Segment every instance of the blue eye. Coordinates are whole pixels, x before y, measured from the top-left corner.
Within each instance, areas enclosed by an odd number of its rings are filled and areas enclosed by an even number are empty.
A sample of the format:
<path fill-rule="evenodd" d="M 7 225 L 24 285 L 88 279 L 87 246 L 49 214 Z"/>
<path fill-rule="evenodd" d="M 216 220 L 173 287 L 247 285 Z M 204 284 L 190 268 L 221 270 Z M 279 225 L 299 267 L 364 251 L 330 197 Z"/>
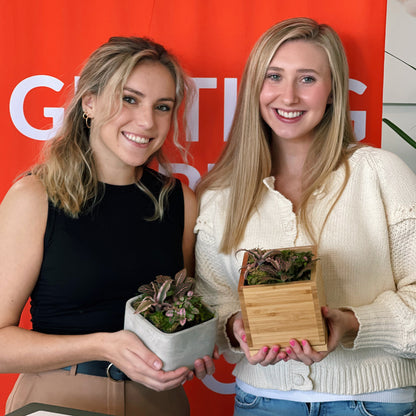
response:
<path fill-rule="evenodd" d="M 311 76 L 306 76 L 302 78 L 302 81 L 305 83 L 311 83 L 315 81 L 315 78 Z"/>
<path fill-rule="evenodd" d="M 268 74 L 267 73 L 266 78 L 269 79 L 273 81 L 277 81 L 280 80 L 281 76 L 278 74 L 272 73 L 273 74 Z"/>
<path fill-rule="evenodd" d="M 171 109 L 171 107 L 167 105 L 163 104 L 159 105 L 156 108 L 161 111 L 166 112 L 170 111 Z"/>
<path fill-rule="evenodd" d="M 124 96 L 123 98 L 123 102 L 124 101 L 130 104 L 135 104 L 136 102 L 135 98 L 134 98 L 130 96 Z"/>

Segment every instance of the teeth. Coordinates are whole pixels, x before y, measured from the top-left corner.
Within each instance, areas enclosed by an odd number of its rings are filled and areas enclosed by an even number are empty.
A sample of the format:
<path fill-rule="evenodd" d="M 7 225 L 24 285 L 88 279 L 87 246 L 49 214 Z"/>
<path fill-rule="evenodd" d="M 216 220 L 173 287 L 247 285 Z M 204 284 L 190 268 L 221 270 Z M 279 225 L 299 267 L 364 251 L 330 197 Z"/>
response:
<path fill-rule="evenodd" d="M 283 111 L 278 109 L 277 112 L 280 116 L 287 118 L 295 118 L 300 116 L 304 112 L 299 111 L 289 112 Z"/>
<path fill-rule="evenodd" d="M 142 137 L 134 135 L 130 133 L 125 133 L 125 136 L 130 140 L 136 143 L 141 144 L 145 144 L 149 143 L 149 138 Z"/>

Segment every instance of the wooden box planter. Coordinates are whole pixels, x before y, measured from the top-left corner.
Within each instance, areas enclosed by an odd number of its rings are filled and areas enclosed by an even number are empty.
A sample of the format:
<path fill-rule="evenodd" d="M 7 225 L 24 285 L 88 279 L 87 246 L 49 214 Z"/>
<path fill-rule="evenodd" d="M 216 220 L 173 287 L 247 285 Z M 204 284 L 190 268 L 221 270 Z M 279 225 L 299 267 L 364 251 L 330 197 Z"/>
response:
<path fill-rule="evenodd" d="M 218 318 L 216 314 L 214 318 L 189 328 L 173 333 L 166 333 L 161 331 L 139 313 L 135 313 L 132 303 L 137 299 L 137 296 L 128 300 L 126 304 L 124 325 L 124 329 L 129 330 L 135 333 L 147 347 L 161 359 L 163 363 L 163 371 L 169 371 L 174 370 L 180 367 L 185 366 L 192 369 L 194 366 L 194 361 L 206 355 L 212 356 L 214 350 Z"/>
<path fill-rule="evenodd" d="M 243 260 L 243 265 L 240 276 L 238 290 L 247 341 L 251 354 L 255 353 L 264 346 L 280 345 L 281 349 L 287 347 L 290 339 L 295 339 L 299 341 L 306 339 L 316 351 L 327 351 L 327 330 L 325 321 L 321 313 L 321 306 L 326 306 L 326 301 L 321 273 L 321 269 L 319 259 L 314 263 L 311 273 L 311 280 L 296 281 L 284 283 L 255 285 L 245 285 L 244 273 L 249 253 L 245 252 Z M 280 250 L 311 251 L 316 255 L 316 248 L 312 246 L 283 248 Z"/>

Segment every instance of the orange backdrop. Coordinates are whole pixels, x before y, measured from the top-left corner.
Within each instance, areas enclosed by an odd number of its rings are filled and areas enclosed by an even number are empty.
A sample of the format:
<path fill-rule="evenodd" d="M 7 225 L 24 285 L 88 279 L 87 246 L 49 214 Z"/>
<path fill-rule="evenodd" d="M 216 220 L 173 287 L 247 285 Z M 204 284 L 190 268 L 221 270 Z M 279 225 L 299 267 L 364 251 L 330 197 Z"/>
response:
<path fill-rule="evenodd" d="M 189 166 L 182 166 L 178 154 L 171 152 L 176 172 L 192 186 L 217 159 L 232 117 L 238 85 L 245 61 L 257 38 L 274 23 L 287 17 L 306 16 L 332 25 L 340 35 L 346 48 L 350 66 L 352 116 L 358 138 L 380 147 L 386 0 L 379 0 L 376 5 L 370 0 L 298 0 L 294 2 L 274 2 L 263 0 L 174 0 L 91 0 L 87 2 L 79 0 L 39 0 L 35 2 L 22 0 L 0 0 L 1 41 L 2 61 L 0 72 L 0 117 L 3 134 L 0 139 L 0 200 L 15 177 L 34 162 L 43 143 L 57 125 L 73 81 L 89 54 L 111 36 L 118 35 L 148 36 L 163 44 L 176 54 L 199 88 L 198 100 L 191 112 L 192 143 L 190 149 L 194 158 Z M 186 383 L 185 387 L 189 395 L 193 415 L 231 415 L 233 406 L 231 365 L 222 360 L 218 361 L 216 374 L 203 382 L 196 380 Z M 16 375 L 0 375 L 0 414 L 14 382 Z M 30 320 L 26 309 L 21 324 L 30 328 Z"/>

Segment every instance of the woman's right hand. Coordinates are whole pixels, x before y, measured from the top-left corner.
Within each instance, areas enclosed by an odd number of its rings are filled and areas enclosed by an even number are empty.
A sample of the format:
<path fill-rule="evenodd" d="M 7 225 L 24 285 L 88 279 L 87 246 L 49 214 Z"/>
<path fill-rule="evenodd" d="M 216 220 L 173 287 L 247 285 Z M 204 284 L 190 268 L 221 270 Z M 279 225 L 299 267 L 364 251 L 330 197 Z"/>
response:
<path fill-rule="evenodd" d="M 129 331 L 124 330 L 104 335 L 111 337 L 109 341 L 110 351 L 105 359 L 111 362 L 118 368 L 126 374 L 130 379 L 156 391 L 163 391 L 172 389 L 178 387 L 186 381 L 193 378 L 193 372 L 186 367 L 181 367 L 173 371 L 164 372 L 162 369 L 163 362 L 151 351 L 142 342 L 135 334 Z"/>
<path fill-rule="evenodd" d="M 231 345 L 236 347 L 239 346 L 244 353 L 249 363 L 253 365 L 259 364 L 263 366 L 272 365 L 286 358 L 287 354 L 282 350 L 280 350 L 280 345 L 273 345 L 270 349 L 267 345 L 263 347 L 255 354 L 251 356 L 249 347 L 247 343 L 243 320 L 242 319 L 241 312 L 239 312 L 228 319 L 227 326 L 227 333 L 230 339 Z"/>

